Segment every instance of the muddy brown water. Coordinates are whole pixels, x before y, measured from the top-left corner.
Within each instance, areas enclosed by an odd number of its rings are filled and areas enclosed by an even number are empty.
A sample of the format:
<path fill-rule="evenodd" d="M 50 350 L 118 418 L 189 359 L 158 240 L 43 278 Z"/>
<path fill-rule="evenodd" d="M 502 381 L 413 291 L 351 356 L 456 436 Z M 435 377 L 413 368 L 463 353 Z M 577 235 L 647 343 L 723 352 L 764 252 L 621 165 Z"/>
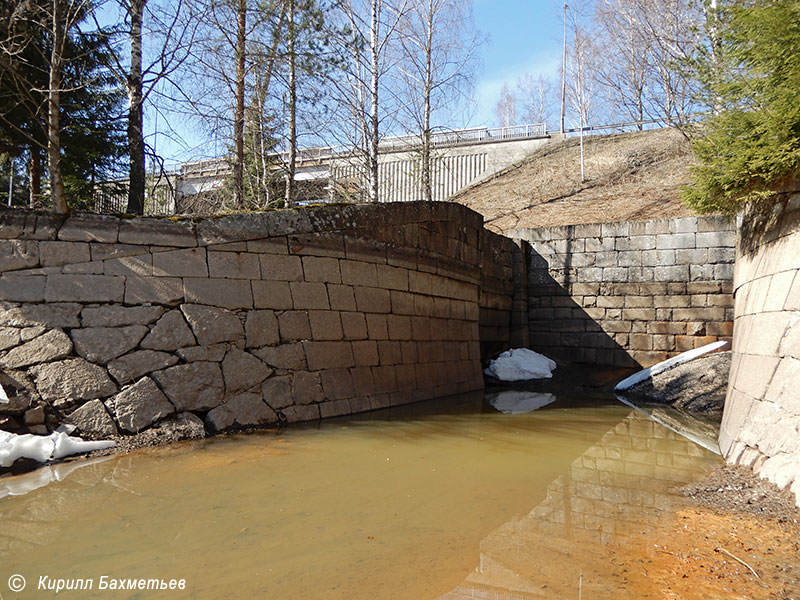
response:
<path fill-rule="evenodd" d="M 0 594 L 9 594 L 6 579 L 15 573 L 25 577 L 28 588 L 14 597 L 53 597 L 53 591 L 37 590 L 41 579 L 92 579 L 93 590 L 58 594 L 67 597 L 158 597 L 316 599 L 629 598 L 626 572 L 609 561 L 614 549 L 658 540 L 661 525 L 673 517 L 677 486 L 703 478 L 722 459 L 609 397 L 560 398 L 524 415 L 496 412 L 480 393 L 283 431 L 226 437 L 130 453 L 79 466 L 56 481 L 23 495 L 0 498 Z M 186 579 L 186 591 L 168 592 L 98 590 L 100 577 Z"/>

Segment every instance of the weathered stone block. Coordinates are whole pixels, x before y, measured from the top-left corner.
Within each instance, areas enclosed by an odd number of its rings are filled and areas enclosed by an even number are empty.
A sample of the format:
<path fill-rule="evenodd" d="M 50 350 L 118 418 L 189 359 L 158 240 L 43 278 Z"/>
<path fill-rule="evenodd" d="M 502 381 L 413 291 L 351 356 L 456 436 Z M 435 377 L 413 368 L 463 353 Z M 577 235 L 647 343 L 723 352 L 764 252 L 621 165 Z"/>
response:
<path fill-rule="evenodd" d="M 357 310 L 366 313 L 387 313 L 391 312 L 391 306 L 390 291 L 378 288 L 356 287 L 354 288 Z"/>
<path fill-rule="evenodd" d="M 86 403 L 71 413 L 65 420 L 69 423 L 74 424 L 83 436 L 91 438 L 104 438 L 118 434 L 113 420 L 100 400 L 96 399 Z"/>
<path fill-rule="evenodd" d="M 36 304 L 17 306 L 0 304 L 0 323 L 10 326 L 18 327 L 31 326 L 43 326 L 49 328 L 65 328 L 80 327 L 80 321 L 78 317 L 82 306 L 76 303 L 55 303 L 51 304 Z"/>
<path fill-rule="evenodd" d="M 246 337 L 246 347 L 250 348 L 280 344 L 280 339 L 278 321 L 273 311 L 265 310 L 254 310 L 248 312 L 245 325 Z"/>
<path fill-rule="evenodd" d="M 105 364 L 135 348 L 148 332 L 148 327 L 141 325 L 118 328 L 114 327 L 95 327 L 79 329 L 73 329 L 70 334 L 77 354 L 94 363 Z"/>
<path fill-rule="evenodd" d="M 324 395 L 320 380 L 320 374 L 300 371 L 292 374 L 291 379 L 292 397 L 294 405 L 304 405 L 323 401 Z"/>
<path fill-rule="evenodd" d="M 323 282 L 337 284 L 341 283 L 342 281 L 339 269 L 339 260 L 335 258 L 310 256 L 306 256 L 302 259 L 305 281 L 312 282 Z"/>
<path fill-rule="evenodd" d="M 375 340 L 383 340 L 388 339 L 388 327 L 386 315 L 380 314 L 366 314 L 365 317 L 367 322 L 368 338 Z"/>
<path fill-rule="evenodd" d="M 364 340 L 362 341 L 354 341 L 352 344 L 352 349 L 355 365 L 358 367 L 366 367 L 375 366 L 380 363 L 377 341 L 371 340 Z M 414 356 L 416 362 L 416 345 L 414 345 Z M 404 362 L 409 362 L 405 360 L 408 356 L 404 355 Z"/>
<path fill-rule="evenodd" d="M 17 346 L 22 341 L 19 328 L 0 326 L 0 351 Z"/>
<path fill-rule="evenodd" d="M 197 346 L 180 348 L 175 352 L 186 362 L 221 362 L 228 350 L 228 344 L 222 343 L 209 346 Z"/>
<path fill-rule="evenodd" d="M 293 305 L 296 310 L 308 309 L 317 310 L 324 310 L 330 308 L 326 286 L 322 283 L 312 282 L 291 282 L 290 287 L 293 301 Z"/>
<path fill-rule="evenodd" d="M 0 275 L 0 300 L 16 302 L 43 302 L 45 295 L 46 276 L 26 276 L 16 275 L 12 274 L 8 274 Z"/>
<path fill-rule="evenodd" d="M 108 367 L 109 373 L 121 386 L 132 382 L 138 379 L 143 375 L 172 366 L 178 362 L 178 358 L 172 354 L 150 350 L 144 350 L 133 352 L 109 362 Z"/>
<path fill-rule="evenodd" d="M 303 342 L 303 345 L 307 360 L 309 369 L 313 371 L 332 368 L 344 368 L 354 366 L 354 361 L 351 343 L 344 341 L 314 341 L 312 342 Z"/>
<path fill-rule="evenodd" d="M 265 280 L 292 281 L 303 281 L 303 272 L 302 263 L 300 257 L 296 256 L 273 254 L 261 254 L 259 257 L 261 268 L 261 277 Z"/>
<path fill-rule="evenodd" d="M 72 343 L 67 335 L 59 329 L 53 329 L 9 351 L 0 361 L 0 365 L 6 368 L 17 369 L 32 365 L 61 359 L 69 356 L 72 350 Z"/>
<path fill-rule="evenodd" d="M 656 249 L 662 249 L 696 248 L 694 233 L 675 233 L 673 234 L 665 234 L 656 236 Z M 697 247 L 703 247 L 699 243 Z"/>
<path fill-rule="evenodd" d="M 258 255 L 244 252 L 213 252 L 209 250 L 208 255 L 208 268 L 210 276 L 219 278 L 252 279 L 256 280 L 261 278 L 261 272 Z"/>
<path fill-rule="evenodd" d="M 48 274 L 45 289 L 45 302 L 122 302 L 125 290 L 125 278 L 116 276 L 69 274 Z"/>
<path fill-rule="evenodd" d="M 168 351 L 172 351 L 182 347 L 195 346 L 197 342 L 193 334 L 179 310 L 173 309 L 162 316 L 156 323 L 141 343 L 141 348 L 146 349 Z"/>
<path fill-rule="evenodd" d="M 246 242 L 248 251 L 250 252 L 262 254 L 288 254 L 287 238 L 284 235 L 279 237 L 276 237 L 253 240 L 249 240 Z"/>
<path fill-rule="evenodd" d="M 43 267 L 52 266 L 56 266 L 73 263 L 87 262 L 91 260 L 91 256 L 89 244 L 85 242 L 56 242 L 43 241 L 39 243 L 39 251 L 40 263 Z"/>
<path fill-rule="evenodd" d="M 356 306 L 353 287 L 346 285 L 328 284 L 327 287 L 331 310 L 344 311 L 356 311 Z"/>
<path fill-rule="evenodd" d="M 178 278 L 156 277 L 132 277 L 126 279 L 124 300 L 126 304 L 133 304 L 156 303 L 168 305 L 175 305 L 181 303 L 184 299 L 184 293 L 183 280 Z"/>
<path fill-rule="evenodd" d="M 291 405 L 293 401 L 292 399 L 290 383 L 291 377 L 287 375 L 285 376 L 275 376 L 268 379 L 262 384 L 261 394 L 264 401 L 274 410 L 279 410 Z"/>
<path fill-rule="evenodd" d="M 121 244 L 115 243 L 111 244 L 101 243 L 90 243 L 91 257 L 92 261 L 104 261 L 109 259 L 146 254 L 150 252 L 149 247 L 136 244 Z"/>
<path fill-rule="evenodd" d="M 238 426 L 240 427 L 270 424 L 278 422 L 278 417 L 274 410 L 264 402 L 260 394 L 244 393 L 230 398 L 223 404 L 211 410 L 206 417 L 206 424 L 211 431 L 218 432 Z"/>
<path fill-rule="evenodd" d="M 136 218 L 122 221 L 119 228 L 119 242 L 143 245 L 182 247 L 194 247 L 198 245 L 192 221 L 182 221 L 176 222 L 169 220 L 164 220 L 148 218 Z M 97 239 L 96 241 L 110 241 Z"/>
<path fill-rule="evenodd" d="M 152 377 L 179 411 L 196 411 L 209 410 L 222 403 L 224 392 L 224 386 L 222 372 L 218 363 L 210 362 L 195 362 L 184 365 L 178 365 L 153 373 Z"/>
<path fill-rule="evenodd" d="M 84 327 L 116 327 L 130 325 L 148 325 L 154 322 L 163 314 L 165 309 L 159 306 L 143 306 L 127 307 L 116 305 L 104 305 L 106 306 L 84 308 L 81 313 L 81 320 Z"/>
<path fill-rule="evenodd" d="M 351 373 L 346 369 L 331 369 L 320 372 L 320 378 L 325 398 L 331 400 L 347 399 L 355 395 Z"/>
<path fill-rule="evenodd" d="M 343 332 L 341 320 L 339 313 L 335 311 L 309 311 L 308 314 L 313 340 L 341 340 L 343 337 Z"/>
<path fill-rule="evenodd" d="M 654 272 L 655 280 L 664 282 L 669 281 L 679 281 L 684 282 L 689 280 L 689 265 L 678 265 L 676 266 L 663 266 L 655 267 Z"/>
<path fill-rule="evenodd" d="M 292 235 L 288 236 L 288 240 L 289 250 L 291 254 L 322 256 L 341 258 L 345 257 L 344 242 L 344 238 L 343 234 L 322 232 L 313 232 L 304 234 Z"/>
<path fill-rule="evenodd" d="M 54 403 L 58 406 L 70 406 L 81 400 L 88 400 L 108 397 L 117 392 L 117 387 L 108 376 L 105 370 L 100 366 L 91 364 L 81 358 L 75 358 L 35 366 L 28 370 L 34 377 L 36 387 L 43 400 Z"/>
<path fill-rule="evenodd" d="M 130 433 L 136 433 L 167 417 L 175 412 L 175 408 L 151 378 L 145 377 L 105 402 L 121 429 Z"/>
<path fill-rule="evenodd" d="M 344 312 L 340 314 L 344 339 L 351 340 L 361 340 L 367 338 L 367 329 L 365 317 L 363 313 L 353 312 Z"/>
<path fill-rule="evenodd" d="M 374 287 L 378 285 L 376 264 L 347 260 L 341 260 L 340 265 L 342 283 L 349 285 L 368 286 Z"/>
<path fill-rule="evenodd" d="M 39 243 L 35 241 L 21 240 L 11 240 L 7 241 L 0 241 L 0 272 L 32 268 L 39 266 Z"/>
<path fill-rule="evenodd" d="M 153 271 L 153 275 L 161 277 L 208 277 L 209 273 L 205 248 L 189 248 L 186 249 L 157 252 L 152 255 Z"/>
<path fill-rule="evenodd" d="M 261 383 L 273 373 L 272 369 L 263 362 L 248 352 L 234 348 L 229 350 L 222 362 L 222 368 L 226 391 L 228 395 L 247 390 Z"/>
<path fill-rule="evenodd" d="M 180 307 L 186 320 L 189 324 L 199 345 L 203 346 L 216 344 L 222 342 L 235 342 L 244 336 L 244 331 L 239 316 L 225 309 L 193 304 L 184 304 Z"/>
<path fill-rule="evenodd" d="M 290 341 L 305 340 L 312 339 L 311 330 L 307 312 L 303 311 L 286 311 L 278 316 L 279 329 L 281 341 L 285 342 Z"/>
<path fill-rule="evenodd" d="M 255 308 L 263 308 L 277 310 L 284 310 L 291 309 L 293 306 L 291 291 L 288 282 L 282 281 L 268 281 L 252 280 L 251 284 Z"/>
<path fill-rule="evenodd" d="M 240 280 L 204 278 L 183 278 L 184 294 L 187 302 L 215 306 L 231 309 L 253 308 L 253 296 L 249 280 Z"/>
<path fill-rule="evenodd" d="M 305 355 L 302 344 L 298 342 L 271 347 L 265 347 L 254 350 L 251 352 L 267 364 L 276 369 L 289 370 L 307 370 L 307 365 Z"/>
<path fill-rule="evenodd" d="M 713 232 L 696 233 L 696 247 L 701 248 L 724 247 L 735 247 L 735 242 L 734 233 L 731 231 L 717 231 Z"/>
<path fill-rule="evenodd" d="M 154 275 L 152 263 L 152 256 L 149 254 L 140 254 L 142 255 L 130 256 L 110 259 L 103 261 L 103 273 L 107 275 L 115 275 L 139 277 L 148 277 Z"/>
<path fill-rule="evenodd" d="M 307 405 L 291 406 L 282 409 L 281 411 L 287 422 L 291 423 L 296 422 L 303 422 L 316 420 L 320 420 L 320 412 L 318 404 L 311 404 Z"/>

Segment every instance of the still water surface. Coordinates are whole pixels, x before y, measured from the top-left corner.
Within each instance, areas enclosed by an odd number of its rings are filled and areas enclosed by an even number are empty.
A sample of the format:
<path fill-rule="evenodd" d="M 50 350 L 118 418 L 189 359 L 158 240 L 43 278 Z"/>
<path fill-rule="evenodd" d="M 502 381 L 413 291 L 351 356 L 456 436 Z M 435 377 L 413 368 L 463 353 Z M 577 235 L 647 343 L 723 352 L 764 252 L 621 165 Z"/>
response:
<path fill-rule="evenodd" d="M 339 599 L 579 598 L 628 597 L 628 572 L 614 569 L 609 552 L 654 535 L 671 514 L 675 486 L 698 479 L 720 463 L 720 458 L 609 398 L 575 400 L 561 397 L 527 414 L 503 414 L 488 405 L 480 393 L 309 427 L 221 438 L 116 456 L 76 469 L 64 479 L 26 494 L 0 499 L 0 590 L 11 573 L 24 574 L 29 587 L 15 598 L 53 597 L 35 589 L 38 578 L 94 578 L 95 592 L 61 592 L 65 597 Z M 185 578 L 187 592 L 97 592 L 100 575 L 121 578 Z"/>

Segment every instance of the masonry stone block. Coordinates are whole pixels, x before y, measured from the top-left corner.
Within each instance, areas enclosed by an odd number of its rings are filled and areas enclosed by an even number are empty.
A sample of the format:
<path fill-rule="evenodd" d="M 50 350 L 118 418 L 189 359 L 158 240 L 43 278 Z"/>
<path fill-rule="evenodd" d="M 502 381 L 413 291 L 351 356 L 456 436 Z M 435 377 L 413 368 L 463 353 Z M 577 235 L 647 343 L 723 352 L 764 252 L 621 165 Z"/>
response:
<path fill-rule="evenodd" d="M 232 348 L 225 356 L 222 362 L 222 368 L 226 391 L 228 395 L 244 391 L 259 385 L 273 373 L 272 369 L 254 355 L 237 348 Z"/>
<path fill-rule="evenodd" d="M 291 388 L 292 398 L 295 405 L 306 405 L 323 401 L 325 397 L 320 380 L 320 373 L 316 373 L 299 371 L 292 374 L 291 381 Z"/>
<path fill-rule="evenodd" d="M 279 330 L 281 341 L 286 342 L 301 340 L 307 340 L 312 338 L 310 324 L 307 311 L 287 311 L 278 315 Z"/>
<path fill-rule="evenodd" d="M 44 300 L 45 296 L 46 276 L 23 276 L 12 274 L 0 275 L 0 300 L 4 300 L 14 302 L 40 302 Z"/>
<path fill-rule="evenodd" d="M 388 290 L 379 288 L 355 287 L 354 290 L 357 310 L 366 313 L 387 313 L 391 312 L 391 304 L 390 293 Z"/>
<path fill-rule="evenodd" d="M 367 338 L 367 328 L 365 314 L 358 312 L 342 312 L 340 315 L 344 340 L 361 340 Z"/>
<path fill-rule="evenodd" d="M 303 281 L 303 270 L 301 258 L 297 256 L 282 255 L 276 254 L 261 254 L 259 257 L 261 268 L 261 277 L 266 280 L 291 281 Z"/>
<path fill-rule="evenodd" d="M 33 365 L 63 359 L 71 354 L 73 346 L 68 336 L 61 329 L 53 329 L 36 337 L 27 342 L 12 349 L 0 360 L 0 365 L 8 369 L 19 369 Z"/>
<path fill-rule="evenodd" d="M 270 424 L 278 422 L 278 417 L 275 411 L 265 403 L 260 394 L 248 393 L 242 393 L 229 398 L 222 404 L 209 411 L 205 421 L 210 430 L 216 432 L 222 431 L 236 427 L 241 427 Z"/>
<path fill-rule="evenodd" d="M 302 260 L 305 281 L 338 284 L 342 283 L 342 279 L 339 268 L 339 260 L 335 258 L 310 256 L 305 256 Z"/>
<path fill-rule="evenodd" d="M 252 280 L 251 286 L 255 308 L 261 308 L 279 310 L 293 309 L 293 301 L 290 287 L 288 282 L 282 281 L 272 281 Z"/>
<path fill-rule="evenodd" d="M 58 239 L 64 241 L 98 242 L 113 243 L 118 241 L 118 234 L 120 227 L 120 221 L 117 217 L 97 215 L 74 215 L 67 219 L 58 230 Z"/>
<path fill-rule="evenodd" d="M 327 287 L 330 305 L 330 309 L 338 311 L 357 311 L 353 287 L 348 285 L 341 285 L 329 283 Z"/>
<path fill-rule="evenodd" d="M 180 308 L 194 335 L 199 345 L 210 345 L 222 342 L 236 342 L 244 336 L 244 330 L 238 316 L 231 311 L 216 307 L 191 304 L 183 304 Z"/>
<path fill-rule="evenodd" d="M 43 267 L 63 265 L 73 263 L 87 262 L 91 260 L 91 256 L 89 244 L 85 242 L 71 242 L 43 241 L 39 243 L 39 253 L 40 263 Z"/>
<path fill-rule="evenodd" d="M 304 282 L 300 281 L 289 283 L 293 301 L 293 307 L 298 310 L 306 309 L 315 310 L 326 310 L 330 308 L 329 300 L 326 285 L 318 282 Z"/>
<path fill-rule="evenodd" d="M 175 408 L 151 378 L 145 377 L 105 402 L 120 428 L 129 433 L 136 433 L 160 420 L 169 416 L 175 412 Z"/>
<path fill-rule="evenodd" d="M 79 329 L 73 329 L 70 334 L 77 354 L 94 363 L 105 364 L 135 348 L 148 332 L 148 328 L 142 324 L 123 327 L 94 327 Z"/>
<path fill-rule="evenodd" d="M 354 366 L 354 360 L 351 342 L 343 341 L 310 341 L 308 342 L 303 342 L 303 347 L 306 354 L 309 370 L 315 371 L 323 369 L 338 368 L 345 368 Z"/>
<path fill-rule="evenodd" d="M 191 330 L 184 319 L 183 315 L 179 310 L 173 309 L 163 315 L 151 329 L 141 343 L 141 348 L 145 349 L 165 351 L 172 351 L 177 349 L 196 345 L 197 342 Z"/>
<path fill-rule="evenodd" d="M 119 242 L 124 243 L 182 248 L 187 247 L 193 247 L 198 246 L 193 223 L 189 221 L 162 220 L 145 218 L 123 219 L 119 224 Z M 113 240 L 97 239 L 96 241 L 117 241 Z"/>
<path fill-rule="evenodd" d="M 248 252 L 260 254 L 288 254 L 287 236 L 279 236 L 246 241 L 246 245 Z"/>
<path fill-rule="evenodd" d="M 213 278 L 252 279 L 260 279 L 261 275 L 260 260 L 259 255 L 245 252 L 220 251 L 222 252 L 209 250 L 207 255 L 209 276 Z"/>
<path fill-rule="evenodd" d="M 45 302 L 122 302 L 125 290 L 125 278 L 113 276 L 73 274 L 48 274 L 45 289 Z"/>
<path fill-rule="evenodd" d="M 57 406 L 69 407 L 82 400 L 89 400 L 108 397 L 116 393 L 117 388 L 102 367 L 92 364 L 81 358 L 73 358 L 34 366 L 27 371 L 33 376 L 37 390 L 44 401 L 53 403 Z"/>
<path fill-rule="evenodd" d="M 264 362 L 275 369 L 286 370 L 307 370 L 307 364 L 302 343 L 298 342 L 286 343 L 276 346 L 270 346 L 252 350 L 251 353 L 258 357 Z"/>
<path fill-rule="evenodd" d="M 219 364 L 214 362 L 195 362 L 188 364 L 176 365 L 163 370 L 154 372 L 151 376 L 159 386 L 178 411 L 200 411 L 212 409 L 222 403 L 224 395 L 224 383 L 221 369 Z"/>
<path fill-rule="evenodd" d="M 108 363 L 108 370 L 112 377 L 121 385 L 125 385 L 137 380 L 142 376 L 155 371 L 164 369 L 177 363 L 179 358 L 169 353 L 150 350 L 140 350 L 122 356 Z"/>
<path fill-rule="evenodd" d="M 183 281 L 185 300 L 190 303 L 203 304 L 230 309 L 244 309 L 253 307 L 253 296 L 250 281 L 246 280 L 203 278 L 191 278 L 185 277 Z"/>
<path fill-rule="evenodd" d="M 205 247 L 184 249 L 156 252 L 152 255 L 153 275 L 161 277 L 209 277 Z"/>
<path fill-rule="evenodd" d="M 167 305 L 175 305 L 181 303 L 184 299 L 184 289 L 183 282 L 180 278 L 164 277 L 130 277 L 125 279 L 125 287 L 124 302 L 129 305 L 134 304 L 156 303 Z"/>
<path fill-rule="evenodd" d="M 89 438 L 107 438 L 117 434 L 117 429 L 113 420 L 107 411 L 103 403 L 99 399 L 95 399 L 85 403 L 67 416 L 66 421 L 76 426 L 80 434 Z"/>
<path fill-rule="evenodd" d="M 280 342 L 279 327 L 277 318 L 274 311 L 266 310 L 256 310 L 248 312 L 245 323 L 246 339 L 246 348 L 260 347 L 270 345 L 276 345 Z"/>
<path fill-rule="evenodd" d="M 81 321 L 84 327 L 117 327 L 131 325 L 147 325 L 153 323 L 164 313 L 165 309 L 159 306 L 140 306 L 128 307 L 117 305 L 104 305 L 97 307 L 86 307 L 81 312 Z"/>
<path fill-rule="evenodd" d="M 293 401 L 291 393 L 291 376 L 286 375 L 282 376 L 274 376 L 268 379 L 262 384 L 261 393 L 263 399 L 273 410 L 277 411 L 290 406 Z"/>
<path fill-rule="evenodd" d="M 0 272 L 11 271 L 31 268 L 39 266 L 39 243 L 35 241 L 23 240 L 10 240 L 8 241 L 0 241 Z"/>
<path fill-rule="evenodd" d="M 102 272 L 106 275 L 114 275 L 134 277 L 148 277 L 154 275 L 152 263 L 152 256 L 149 254 L 141 254 L 143 255 L 130 256 L 110 259 L 103 261 L 103 268 Z"/>
<path fill-rule="evenodd" d="M 299 422 L 305 422 L 317 420 L 321 419 L 320 409 L 318 404 L 310 404 L 308 405 L 300 405 L 288 406 L 281 411 L 288 423 Z"/>

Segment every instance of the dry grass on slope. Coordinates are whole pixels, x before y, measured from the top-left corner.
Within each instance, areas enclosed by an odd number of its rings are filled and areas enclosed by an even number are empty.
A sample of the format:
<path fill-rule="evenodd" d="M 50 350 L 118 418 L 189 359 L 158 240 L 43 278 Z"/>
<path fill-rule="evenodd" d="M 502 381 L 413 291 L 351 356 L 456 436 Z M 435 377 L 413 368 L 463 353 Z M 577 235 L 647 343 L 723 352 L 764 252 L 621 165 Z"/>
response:
<path fill-rule="evenodd" d="M 558 142 L 550 142 L 526 158 L 486 180 L 464 190 L 450 199 L 484 214 L 487 228 L 503 233 L 513 229 L 586 223 L 678 217 L 694 214 L 680 202 L 680 187 L 689 183 L 688 169 L 693 160 L 689 143 L 677 130 L 665 129 L 601 136 L 586 136 L 584 144 L 586 181 L 580 182 L 579 139 L 574 137 Z"/>

